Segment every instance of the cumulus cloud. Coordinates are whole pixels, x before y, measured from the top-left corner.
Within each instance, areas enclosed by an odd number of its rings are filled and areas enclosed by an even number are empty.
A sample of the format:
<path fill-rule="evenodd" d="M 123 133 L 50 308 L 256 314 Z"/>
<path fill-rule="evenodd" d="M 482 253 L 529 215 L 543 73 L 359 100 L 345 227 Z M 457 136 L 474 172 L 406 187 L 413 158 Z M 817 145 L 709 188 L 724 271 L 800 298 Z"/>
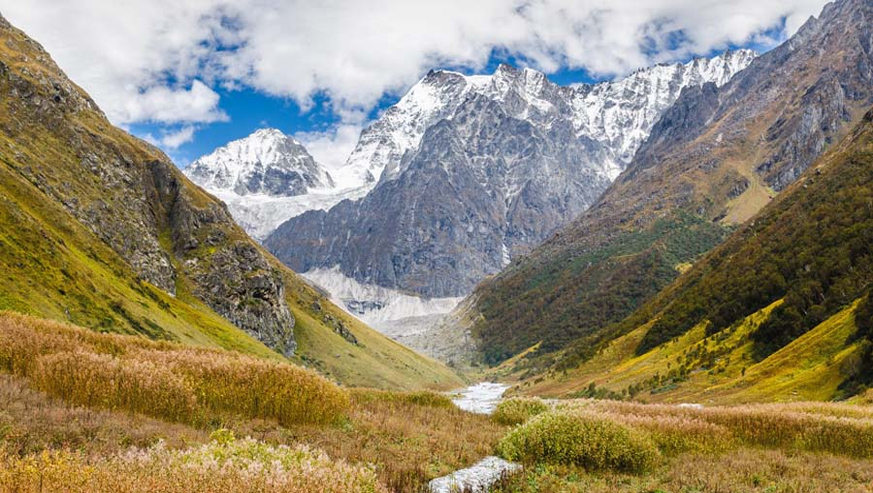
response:
<path fill-rule="evenodd" d="M 355 147 L 363 127 L 362 123 L 343 123 L 324 131 L 300 132 L 294 134 L 294 138 L 303 144 L 317 162 L 332 170 L 337 169 L 343 165 Z"/>
<path fill-rule="evenodd" d="M 269 94 L 293 99 L 306 109 L 315 95 L 324 94 L 345 124 L 360 124 L 354 118 L 374 107 L 386 93 L 400 93 L 430 68 L 444 66 L 481 70 L 494 52 L 510 55 L 531 66 L 550 72 L 565 68 L 583 68 L 598 76 L 620 75 L 654 62 L 673 60 L 759 39 L 763 31 L 785 25 L 780 37 L 792 34 L 810 15 L 819 13 L 824 0 L 613 0 L 609 2 L 590 0 L 370 0 L 366 2 L 355 0 L 78 0 L 74 3 L 55 0 L 0 0 L 0 12 L 44 44 L 67 72 L 91 93 L 115 123 L 126 124 L 147 121 L 169 123 L 206 123 L 224 119 L 216 89 L 249 87 Z M 348 136 L 341 127 L 331 133 L 340 143 Z M 325 141 L 313 137 L 314 145 Z"/>
<path fill-rule="evenodd" d="M 188 125 L 177 129 L 165 129 L 161 131 L 160 136 L 156 136 L 152 133 L 148 133 L 143 136 L 144 140 L 152 144 L 167 150 L 174 150 L 179 148 L 180 146 L 193 140 L 196 127 L 192 125 Z"/>

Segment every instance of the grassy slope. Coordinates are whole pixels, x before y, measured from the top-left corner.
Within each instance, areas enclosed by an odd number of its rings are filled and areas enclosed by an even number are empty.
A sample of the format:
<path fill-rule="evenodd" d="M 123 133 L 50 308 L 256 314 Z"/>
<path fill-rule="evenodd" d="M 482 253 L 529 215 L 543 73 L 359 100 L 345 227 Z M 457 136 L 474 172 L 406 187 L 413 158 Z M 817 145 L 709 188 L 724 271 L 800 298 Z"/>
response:
<path fill-rule="evenodd" d="M 106 203 L 109 208 L 122 197 L 104 195 L 104 185 L 84 177 L 79 153 L 67 145 L 67 141 L 94 142 L 94 158 L 110 162 L 144 162 L 166 159 L 158 150 L 112 126 L 99 112 L 88 109 L 58 114 L 35 115 L 31 111 L 41 94 L 11 94 L 13 84 L 3 85 L 0 142 L 0 309 L 7 309 L 105 331 L 144 335 L 150 338 L 174 340 L 190 344 L 226 348 L 277 360 L 282 357 L 220 316 L 194 296 L 192 284 L 177 264 L 176 298 L 139 279 L 124 259 L 70 214 L 62 202 L 76 201 L 80 204 Z M 285 273 L 287 302 L 296 317 L 295 333 L 300 342 L 300 355 L 313 362 L 318 369 L 348 385 L 408 389 L 426 387 L 448 388 L 462 385 L 460 379 L 444 365 L 406 349 L 350 318 L 261 249 L 275 267 Z M 13 29 L 3 30 L 7 43 L 0 43 L 0 59 L 11 76 L 26 80 L 38 92 L 43 80 L 65 80 L 61 71 L 22 33 Z M 360 343 L 356 346 L 336 335 L 323 317 L 327 314 L 336 319 L 343 319 Z M 194 205 L 206 206 L 217 200 L 180 176 Z M 225 232 L 227 241 L 251 242 L 241 229 L 233 225 Z M 169 231 L 159 239 L 165 251 L 173 251 Z M 31 97 L 29 104 L 19 104 L 18 97 Z M 316 299 L 322 308 L 318 314 L 312 307 Z M 201 249 L 210 249 L 202 240 Z M 182 262 L 171 254 L 172 262 Z M 53 196 L 43 191 L 53 189 Z"/>
<path fill-rule="evenodd" d="M 639 388 L 638 399 L 656 402 L 736 403 L 771 401 L 829 400 L 839 395 L 838 387 L 844 379 L 841 369 L 842 362 L 858 349 L 858 343 L 845 344 L 855 330 L 853 314 L 856 303 L 839 312 L 809 332 L 763 360 L 756 363 L 753 357 L 753 344 L 749 336 L 779 303 L 777 302 L 744 319 L 736 328 L 725 333 L 706 336 L 703 326 L 698 326 L 681 336 L 642 355 L 636 355 L 635 350 L 649 326 L 643 326 L 609 343 L 595 357 L 567 373 L 554 372 L 542 377 L 541 381 L 521 384 L 519 390 L 524 393 L 553 396 L 564 396 L 585 392 L 592 382 L 599 388 L 619 393 L 633 386 Z M 687 375 L 681 377 L 675 373 L 685 365 L 689 370 Z"/>
<path fill-rule="evenodd" d="M 676 214 L 660 219 L 649 229 L 634 231 L 621 231 L 602 241 L 594 241 L 592 246 L 566 250 L 544 262 L 539 259 L 524 260 L 501 274 L 500 282 L 485 282 L 477 290 L 477 309 L 481 316 L 475 318 L 473 330 L 487 363 L 498 363 L 539 343 L 538 352 L 549 354 L 581 339 L 588 345 L 588 338 L 598 336 L 601 327 L 620 320 L 675 279 L 682 267 L 723 240 L 730 230 L 688 214 Z"/>
<path fill-rule="evenodd" d="M 640 310 L 608 330 L 619 336 L 592 352 L 565 374 L 555 371 L 523 385 L 524 392 L 562 395 L 585 390 L 592 384 L 603 388 L 600 395 L 616 392 L 654 400 L 720 402 L 809 399 L 822 400 L 843 397 L 841 384 L 859 376 L 862 380 L 869 351 L 863 338 L 858 337 L 854 314 L 870 288 L 871 258 L 870 249 L 873 160 L 873 111 L 869 112 L 851 135 L 819 160 L 815 167 L 748 223 Z M 575 362 L 577 348 L 571 348 L 563 357 Z"/>

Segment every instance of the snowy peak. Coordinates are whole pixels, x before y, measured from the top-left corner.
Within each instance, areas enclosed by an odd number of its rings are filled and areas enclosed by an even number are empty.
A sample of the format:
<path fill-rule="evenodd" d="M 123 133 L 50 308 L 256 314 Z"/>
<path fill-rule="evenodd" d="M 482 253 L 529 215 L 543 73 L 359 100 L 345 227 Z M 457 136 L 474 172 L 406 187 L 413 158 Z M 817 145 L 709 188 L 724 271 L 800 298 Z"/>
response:
<path fill-rule="evenodd" d="M 305 194 L 314 189 L 332 188 L 335 184 L 327 171 L 319 165 L 299 142 L 276 129 L 266 128 L 257 131 L 245 138 L 231 142 L 208 155 L 201 157 L 186 168 L 185 174 L 199 185 L 212 192 L 231 192 L 241 196 L 259 194 L 274 196 L 293 196 Z"/>
<path fill-rule="evenodd" d="M 604 145 L 610 155 L 600 167 L 603 174 L 612 179 L 622 170 L 645 139 L 660 116 L 678 97 L 683 88 L 707 83 L 724 84 L 735 74 L 746 67 L 757 55 L 751 50 L 734 50 L 710 59 L 698 58 L 685 64 L 659 65 L 637 71 L 622 80 L 563 88 L 549 80 L 545 74 L 529 68 L 520 69 L 507 64 L 500 64 L 493 74 L 469 76 L 447 70 L 432 70 L 408 91 L 406 95 L 363 132 L 357 146 L 340 173 L 349 181 L 342 186 L 374 186 L 379 179 L 388 180 L 397 176 L 405 153 L 417 150 L 425 131 L 440 120 L 449 118 L 472 95 L 484 96 L 500 104 L 509 116 L 530 122 L 547 129 L 558 119 L 569 119 L 574 126 L 578 137 L 593 140 Z"/>
<path fill-rule="evenodd" d="M 465 94 L 474 85 L 474 81 L 458 73 L 446 71 L 431 71 L 408 91 L 398 103 L 391 107 L 375 122 L 363 131 L 357 145 L 343 167 L 336 173 L 343 181 L 337 184 L 342 188 L 365 186 L 373 187 L 387 168 L 389 174 L 395 172 L 405 153 L 417 147 L 425 130 L 438 121 L 450 115 L 451 110 L 461 103 Z"/>
<path fill-rule="evenodd" d="M 720 86 L 728 82 L 735 74 L 748 66 L 758 54 L 750 50 L 735 50 L 710 59 L 698 58 L 684 64 L 663 64 L 639 70 L 619 81 L 577 85 L 571 103 L 575 114 L 574 123 L 578 136 L 590 138 L 603 144 L 615 155 L 609 171 L 613 178 L 629 163 L 640 146 L 648 137 L 653 127 L 665 110 L 675 102 L 684 88 L 712 83 Z"/>

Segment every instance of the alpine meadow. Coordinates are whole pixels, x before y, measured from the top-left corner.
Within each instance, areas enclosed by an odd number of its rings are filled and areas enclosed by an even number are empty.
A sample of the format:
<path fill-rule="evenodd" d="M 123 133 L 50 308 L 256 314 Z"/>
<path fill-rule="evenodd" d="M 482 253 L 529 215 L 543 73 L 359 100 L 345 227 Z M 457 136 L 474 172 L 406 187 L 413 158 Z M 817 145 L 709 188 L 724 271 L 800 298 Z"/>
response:
<path fill-rule="evenodd" d="M 546 0 L 319 2 L 307 0 L 0 1 L 0 493 L 794 493 L 873 492 L 873 0 L 573 2 Z"/>

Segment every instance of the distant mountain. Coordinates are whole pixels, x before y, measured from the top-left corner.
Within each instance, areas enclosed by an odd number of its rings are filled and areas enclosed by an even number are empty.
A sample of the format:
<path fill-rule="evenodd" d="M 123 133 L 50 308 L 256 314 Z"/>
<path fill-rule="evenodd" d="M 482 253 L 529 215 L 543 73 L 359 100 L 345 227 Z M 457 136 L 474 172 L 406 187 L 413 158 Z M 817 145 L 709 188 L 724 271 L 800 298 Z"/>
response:
<path fill-rule="evenodd" d="M 41 46 L 0 17 L 0 273 L 0 308 L 63 321 L 102 331 L 136 334 L 155 339 L 175 340 L 197 346 L 218 346 L 270 358 L 302 362 L 348 384 L 402 388 L 428 386 L 449 387 L 461 383 L 447 368 L 396 344 L 347 315 L 249 238 L 235 223 L 223 204 L 190 182 L 160 150 L 112 126 L 91 98 L 67 78 Z M 298 177 L 255 172 L 235 174 L 226 184 L 240 190 L 294 192 Z M 252 153 L 264 162 L 269 154 Z M 298 170 L 311 169 L 303 159 Z M 277 139 L 275 150 L 286 145 Z"/>
<path fill-rule="evenodd" d="M 714 84 L 686 88 L 673 106 L 664 113 L 628 167 L 594 206 L 525 258 L 481 285 L 465 304 L 468 313 L 458 314 L 459 326 L 471 329 L 485 359 L 496 363 L 539 343 L 540 354 L 561 350 L 570 344 L 591 349 L 613 336 L 603 328 L 617 322 L 660 291 L 699 256 L 720 242 L 733 227 L 751 217 L 800 175 L 824 151 L 848 132 L 873 102 L 873 3 L 861 0 L 841 0 L 826 6 L 819 18 L 811 18 L 789 41 L 758 58 L 721 88 Z"/>
<path fill-rule="evenodd" d="M 376 184 L 363 200 L 341 202 L 328 211 L 311 211 L 289 220 L 268 237 L 264 244 L 283 261 L 300 271 L 335 269 L 360 283 L 384 287 L 433 299 L 466 295 L 481 279 L 502 269 L 512 258 L 525 253 L 591 205 L 625 166 L 661 114 L 686 87 L 710 82 L 722 84 L 754 58 L 752 51 L 734 51 L 710 60 L 700 59 L 684 64 L 658 66 L 637 72 L 618 82 L 568 87 L 557 86 L 540 72 L 501 65 L 492 76 L 468 76 L 446 71 L 432 71 L 364 132 L 346 167 L 360 171 L 360 178 Z"/>
<path fill-rule="evenodd" d="M 249 234 L 261 239 L 290 217 L 308 210 L 330 207 L 339 201 L 355 194 L 339 193 L 329 172 L 314 159 L 300 142 L 276 129 L 267 128 L 258 130 L 245 138 L 231 142 L 198 159 L 185 168 L 184 173 L 194 182 L 224 201 L 235 219 Z"/>
<path fill-rule="evenodd" d="M 199 185 L 209 190 L 224 191 L 232 191 L 239 195 L 263 194 L 277 196 L 290 196 L 301 195 L 319 188 L 331 188 L 335 185 L 328 172 L 318 165 L 302 144 L 278 130 L 269 128 L 258 130 L 246 138 L 233 141 L 209 154 L 196 160 L 185 169 L 185 174 Z"/>

